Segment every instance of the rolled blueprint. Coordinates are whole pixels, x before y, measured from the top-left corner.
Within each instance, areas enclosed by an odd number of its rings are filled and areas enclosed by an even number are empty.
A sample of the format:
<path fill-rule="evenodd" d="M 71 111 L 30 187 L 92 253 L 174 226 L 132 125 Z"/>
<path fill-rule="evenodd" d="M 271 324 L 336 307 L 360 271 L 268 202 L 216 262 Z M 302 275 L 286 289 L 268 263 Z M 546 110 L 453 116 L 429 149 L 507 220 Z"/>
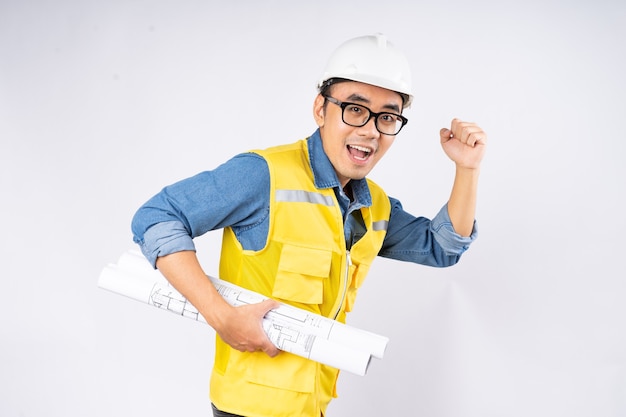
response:
<path fill-rule="evenodd" d="M 279 349 L 343 370 L 362 376 L 366 374 L 372 357 L 382 359 L 388 342 L 388 338 L 350 326 L 322 316 L 282 303 L 279 307 L 268 312 L 263 321 L 263 327 L 268 337 Z M 111 264 L 102 269 L 98 282 L 99 287 L 198 321 L 206 323 L 205 319 L 191 303 L 170 285 L 160 272 L 152 267 L 142 254 L 136 251 L 127 251 L 119 259 L 117 264 Z M 208 277 L 221 295 L 230 305 L 237 306 L 261 302 L 267 297 L 214 277 Z"/>

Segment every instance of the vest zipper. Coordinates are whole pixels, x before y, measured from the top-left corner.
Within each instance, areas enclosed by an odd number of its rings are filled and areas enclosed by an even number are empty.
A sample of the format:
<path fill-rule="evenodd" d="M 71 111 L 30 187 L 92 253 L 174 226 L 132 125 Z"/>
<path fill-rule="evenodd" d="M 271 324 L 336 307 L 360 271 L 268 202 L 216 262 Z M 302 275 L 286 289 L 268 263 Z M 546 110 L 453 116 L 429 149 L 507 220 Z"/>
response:
<path fill-rule="evenodd" d="M 337 319 L 342 307 L 346 297 L 349 281 L 350 266 L 352 265 L 351 258 L 349 249 L 346 252 L 346 266 L 343 283 L 343 291 L 341 297 L 340 302 L 334 315 L 332 319 Z"/>

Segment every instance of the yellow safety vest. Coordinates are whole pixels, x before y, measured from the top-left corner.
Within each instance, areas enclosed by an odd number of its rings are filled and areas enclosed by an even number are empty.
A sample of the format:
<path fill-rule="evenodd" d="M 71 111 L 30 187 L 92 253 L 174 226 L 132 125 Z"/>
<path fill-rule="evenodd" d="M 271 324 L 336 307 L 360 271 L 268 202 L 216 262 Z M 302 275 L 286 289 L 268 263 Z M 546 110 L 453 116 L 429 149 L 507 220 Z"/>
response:
<path fill-rule="evenodd" d="M 342 215 L 333 189 L 317 189 L 314 184 L 306 140 L 301 140 L 293 144 L 280 146 L 257 152 L 268 162 L 271 182 L 270 215 L 268 239 L 264 248 L 258 251 L 243 250 L 232 229 L 224 229 L 220 266 L 220 278 L 294 306 L 345 322 L 346 312 L 351 311 L 357 291 L 382 245 L 385 236 L 390 213 L 389 199 L 380 187 L 368 180 L 373 206 L 360 210 L 368 232 L 347 253 L 346 248 Z M 283 351 L 273 359 L 261 352 L 239 352 L 222 341 L 218 336 L 216 340 L 216 355 L 211 380 L 211 400 L 221 410 L 250 417 L 318 417 L 324 412 L 332 397 L 336 397 L 335 386 L 339 370 Z"/>

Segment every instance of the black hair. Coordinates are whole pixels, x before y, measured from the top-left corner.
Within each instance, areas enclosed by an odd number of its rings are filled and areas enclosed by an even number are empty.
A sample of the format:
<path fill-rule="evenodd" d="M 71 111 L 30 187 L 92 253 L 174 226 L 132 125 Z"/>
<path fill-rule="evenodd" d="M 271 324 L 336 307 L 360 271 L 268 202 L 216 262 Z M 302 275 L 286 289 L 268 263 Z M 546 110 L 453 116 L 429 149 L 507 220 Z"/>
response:
<path fill-rule="evenodd" d="M 342 82 L 351 81 L 353 80 L 342 78 L 330 78 L 326 80 L 318 87 L 319 93 L 321 95 L 324 97 L 330 95 L 330 88 L 334 85 Z M 401 97 L 403 104 L 403 108 L 405 103 L 407 103 L 409 96 L 406 94 L 397 92 Z"/>
<path fill-rule="evenodd" d="M 330 94 L 330 87 L 335 84 L 342 83 L 340 82 L 352 81 L 344 78 L 330 78 L 326 80 L 319 86 L 319 94 L 325 97 Z"/>

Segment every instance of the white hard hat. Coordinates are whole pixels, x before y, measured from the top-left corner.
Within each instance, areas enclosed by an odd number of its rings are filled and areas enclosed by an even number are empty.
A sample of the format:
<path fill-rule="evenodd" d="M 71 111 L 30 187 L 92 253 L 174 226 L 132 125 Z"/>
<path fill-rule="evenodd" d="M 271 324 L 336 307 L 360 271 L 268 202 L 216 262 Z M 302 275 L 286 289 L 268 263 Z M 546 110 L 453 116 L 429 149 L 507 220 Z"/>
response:
<path fill-rule="evenodd" d="M 324 83 L 330 79 L 339 78 L 361 82 L 398 92 L 404 97 L 404 107 L 410 106 L 413 98 L 411 88 L 411 75 L 408 61 L 403 52 L 398 49 L 382 34 L 379 33 L 373 36 L 364 36 L 351 39 L 340 45 L 333 53 L 328 62 L 324 73 L 318 84 L 318 88 L 323 87 Z"/>

